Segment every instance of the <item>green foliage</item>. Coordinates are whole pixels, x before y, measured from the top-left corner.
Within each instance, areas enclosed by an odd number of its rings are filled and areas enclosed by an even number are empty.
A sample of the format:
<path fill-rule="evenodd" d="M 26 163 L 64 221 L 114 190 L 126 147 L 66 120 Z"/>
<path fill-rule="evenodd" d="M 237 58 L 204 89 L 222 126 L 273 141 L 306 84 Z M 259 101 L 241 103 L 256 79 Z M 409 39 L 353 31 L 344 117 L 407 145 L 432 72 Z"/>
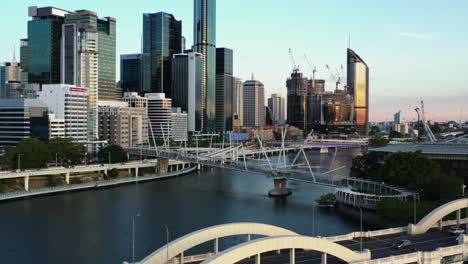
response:
<path fill-rule="evenodd" d="M 16 147 L 11 147 L 5 148 L 4 164 L 11 168 L 18 169 L 18 164 L 21 170 L 22 169 L 41 168 L 46 167 L 47 162 L 50 158 L 50 153 L 48 149 L 47 145 L 38 139 L 32 138 L 28 138 L 22 140 L 18 143 Z"/>
<path fill-rule="evenodd" d="M 377 214 L 381 219 L 385 219 L 387 221 L 401 225 L 405 225 L 408 223 L 414 223 L 414 208 L 415 204 L 414 201 L 404 201 L 399 199 L 393 198 L 395 199 L 385 199 L 381 201 L 377 204 Z M 433 201 L 431 202 L 416 202 L 416 217 L 417 221 L 445 202 L 441 201 Z"/>
<path fill-rule="evenodd" d="M 389 133 L 389 137 L 390 139 L 395 138 L 402 138 L 405 136 L 401 133 L 393 130 Z"/>
<path fill-rule="evenodd" d="M 377 134 L 373 136 L 369 139 L 369 146 L 374 147 L 382 147 L 386 146 L 389 142 L 389 140 L 381 135 Z"/>
<path fill-rule="evenodd" d="M 127 162 L 128 158 L 127 154 L 124 149 L 120 146 L 116 145 L 108 145 L 100 150 L 98 154 L 98 156 L 99 162 L 104 163 L 109 163 L 109 159 L 110 159 L 110 163 L 114 163 Z"/>
<path fill-rule="evenodd" d="M 369 132 L 369 136 L 373 136 L 377 135 L 381 132 L 379 127 L 377 126 L 372 126 Z"/>
<path fill-rule="evenodd" d="M 119 173 L 117 169 L 116 168 L 112 168 L 114 169 L 108 170 L 107 175 L 109 178 L 114 179 L 118 177 L 119 175 Z"/>
<path fill-rule="evenodd" d="M 59 164 L 66 163 L 74 164 L 78 164 L 84 157 L 86 153 L 86 147 L 82 144 L 74 143 L 72 138 L 56 138 L 50 140 L 48 144 L 49 150 L 52 156 L 52 159 L 58 158 Z"/>
<path fill-rule="evenodd" d="M 461 188 L 463 180 L 457 177 L 444 177 L 441 173 L 439 163 L 429 159 L 421 153 L 394 153 L 385 157 L 379 153 L 371 152 L 355 158 L 351 168 L 351 176 L 384 182 L 404 187 L 410 190 L 420 193 L 422 199 L 431 201 L 440 200 L 448 200 L 455 199 L 460 196 Z"/>

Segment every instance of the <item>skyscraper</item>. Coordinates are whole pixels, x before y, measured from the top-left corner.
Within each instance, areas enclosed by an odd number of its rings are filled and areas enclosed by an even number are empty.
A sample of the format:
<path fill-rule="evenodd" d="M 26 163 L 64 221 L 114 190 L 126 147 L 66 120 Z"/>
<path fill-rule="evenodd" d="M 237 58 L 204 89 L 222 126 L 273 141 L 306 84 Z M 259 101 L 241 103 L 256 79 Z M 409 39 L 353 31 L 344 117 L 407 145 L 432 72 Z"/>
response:
<path fill-rule="evenodd" d="M 203 55 L 195 52 L 188 52 L 190 53 L 175 54 L 172 60 L 172 90 L 173 97 L 172 102 L 172 106 L 181 108 L 182 111 L 187 112 L 188 126 L 188 131 L 194 132 L 197 131 L 201 131 L 203 126 L 202 121 L 202 79 Z"/>
<path fill-rule="evenodd" d="M 359 133 L 368 134 L 369 109 L 368 107 L 369 103 L 369 69 L 366 63 L 353 50 L 348 48 L 347 51 L 347 86 L 348 92 L 354 100 L 354 111 L 350 114 L 352 114 L 352 121 L 357 125 Z"/>
<path fill-rule="evenodd" d="M 203 68 L 202 91 L 203 103 L 202 101 L 203 113 L 203 131 L 215 131 L 216 129 L 216 77 L 216 0 L 194 0 L 194 44 L 193 51 L 203 54 L 204 60 Z"/>
<path fill-rule="evenodd" d="M 232 131 L 233 117 L 233 105 L 232 101 L 233 85 L 233 50 L 226 48 L 217 48 L 216 51 L 216 119 L 217 131 Z"/>
<path fill-rule="evenodd" d="M 28 39 L 21 39 L 20 42 L 20 55 L 21 75 L 21 83 L 22 85 L 26 85 L 28 82 Z"/>
<path fill-rule="evenodd" d="M 55 84 L 60 83 L 60 56 L 61 52 L 60 48 L 61 44 L 60 41 L 62 34 L 62 27 L 65 17 L 69 12 L 64 10 L 52 7 L 46 7 L 40 8 L 33 6 L 29 8 L 29 16 L 33 18 L 28 23 L 28 81 L 29 83 L 50 84 Z"/>
<path fill-rule="evenodd" d="M 142 64 L 142 54 L 125 54 L 120 56 L 120 79 L 121 83 L 120 83 L 123 93 L 128 92 L 136 92 L 143 97 Z"/>
<path fill-rule="evenodd" d="M 165 97 L 164 93 L 146 93 L 145 96 L 148 100 L 147 109 L 148 109 L 149 135 L 151 139 L 156 138 L 164 138 L 169 139 L 171 132 L 171 118 L 172 112 L 171 103 L 171 99 Z"/>
<path fill-rule="evenodd" d="M 20 87 L 20 75 L 21 73 L 20 64 L 16 62 L 6 62 L 0 64 L 0 98 L 8 98 L 12 97 L 17 98 L 23 97 L 15 91 L 18 91 Z"/>
<path fill-rule="evenodd" d="M 284 124 L 285 118 L 284 119 L 285 113 L 285 100 L 282 94 L 278 93 L 276 94 L 272 94 L 270 98 L 268 100 L 268 107 L 272 116 L 273 125 L 274 124 Z"/>
<path fill-rule="evenodd" d="M 239 120 L 239 125 L 242 126 L 243 114 L 243 80 L 239 78 L 235 77 L 233 79 L 233 91 L 232 96 L 233 102 L 232 100 L 233 108 L 233 116 L 234 120 L 233 121 L 237 119 Z"/>
<path fill-rule="evenodd" d="M 303 77 L 303 74 L 297 70 L 295 70 L 291 73 L 291 77 L 287 79 L 286 83 L 287 89 L 287 120 L 288 124 L 292 125 L 300 129 L 307 130 L 307 106 L 308 84 L 308 79 Z"/>
<path fill-rule="evenodd" d="M 171 98 L 171 62 L 173 55 L 182 52 L 182 22 L 175 19 L 174 15 L 162 12 L 151 14 L 143 14 L 143 93 L 165 93 L 166 97 Z"/>
<path fill-rule="evenodd" d="M 243 93 L 244 102 L 243 107 L 243 126 L 246 127 L 252 128 L 265 126 L 266 116 L 265 110 L 264 95 L 264 85 L 259 81 L 253 80 L 252 76 L 252 80 L 248 80 L 244 82 Z"/>

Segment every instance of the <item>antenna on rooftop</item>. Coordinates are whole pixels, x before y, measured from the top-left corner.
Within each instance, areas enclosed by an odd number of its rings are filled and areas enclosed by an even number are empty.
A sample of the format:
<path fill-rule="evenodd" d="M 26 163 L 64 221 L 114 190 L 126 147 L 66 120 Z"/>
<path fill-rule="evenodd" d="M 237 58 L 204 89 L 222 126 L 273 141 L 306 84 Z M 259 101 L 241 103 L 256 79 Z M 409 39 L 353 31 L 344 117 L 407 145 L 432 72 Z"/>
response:
<path fill-rule="evenodd" d="M 349 32 L 348 41 L 348 47 L 350 50 L 351 42 L 351 35 Z"/>
<path fill-rule="evenodd" d="M 16 57 L 15 50 L 16 52 L 16 47 L 17 46 L 13 45 L 13 61 L 11 62 L 16 63 Z"/>
<path fill-rule="evenodd" d="M 254 77 L 254 73 L 252 71 L 251 76 L 251 80 L 255 80 Z"/>

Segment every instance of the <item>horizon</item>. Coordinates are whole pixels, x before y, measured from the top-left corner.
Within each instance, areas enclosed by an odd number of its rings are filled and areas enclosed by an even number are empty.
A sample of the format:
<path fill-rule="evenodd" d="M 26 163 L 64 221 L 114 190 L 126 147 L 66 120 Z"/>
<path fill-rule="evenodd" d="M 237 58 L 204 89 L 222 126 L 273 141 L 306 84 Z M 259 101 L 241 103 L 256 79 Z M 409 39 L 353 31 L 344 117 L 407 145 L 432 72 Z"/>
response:
<path fill-rule="evenodd" d="M 351 37 L 351 48 L 363 58 L 370 67 L 370 121 L 385 121 L 398 110 L 411 109 L 422 99 L 427 98 L 427 118 L 435 121 L 466 120 L 463 106 L 468 96 L 468 81 L 462 77 L 464 69 L 468 68 L 468 61 L 463 59 L 463 54 L 468 54 L 468 33 L 462 28 L 464 15 L 468 3 L 456 0 L 450 4 L 419 1 L 402 4 L 402 0 L 390 3 L 376 3 L 367 0 L 356 4 L 343 1 L 312 1 L 297 0 L 294 5 L 278 0 L 269 1 L 259 0 L 252 3 L 244 0 L 234 2 L 220 2 L 217 6 L 217 47 L 226 47 L 234 50 L 234 76 L 249 80 L 252 72 L 264 84 L 267 98 L 273 93 L 286 94 L 285 82 L 293 67 L 287 49 L 292 48 L 296 62 L 305 76 L 312 75 L 304 59 L 305 53 L 318 69 L 316 78 L 327 79 L 326 91 L 334 90 L 334 85 L 324 64 L 330 65 L 334 69 L 346 64 L 346 51 L 349 33 Z M 9 36 L 8 40 L 0 43 L 0 61 L 12 60 L 14 44 L 17 61 L 19 57 L 19 39 L 27 36 L 27 7 L 32 6 L 52 6 L 67 10 L 87 9 L 96 12 L 100 17 L 111 16 L 117 18 L 117 81 L 120 74 L 119 70 L 120 54 L 138 53 L 140 49 L 140 36 L 142 32 L 142 13 L 168 12 L 182 21 L 183 33 L 188 48 L 192 45 L 193 0 L 180 0 L 176 2 L 136 0 L 130 5 L 119 5 L 109 0 L 60 3 L 52 0 L 37 1 L 31 0 L 21 0 L 4 4 L 7 11 L 0 19 L 4 24 L 15 25 L 5 29 L 4 35 Z M 408 100 L 381 100 L 394 96 Z M 416 113 L 408 111 L 408 119 L 416 118 Z M 268 12 L 246 12 L 246 10 L 264 10 Z"/>

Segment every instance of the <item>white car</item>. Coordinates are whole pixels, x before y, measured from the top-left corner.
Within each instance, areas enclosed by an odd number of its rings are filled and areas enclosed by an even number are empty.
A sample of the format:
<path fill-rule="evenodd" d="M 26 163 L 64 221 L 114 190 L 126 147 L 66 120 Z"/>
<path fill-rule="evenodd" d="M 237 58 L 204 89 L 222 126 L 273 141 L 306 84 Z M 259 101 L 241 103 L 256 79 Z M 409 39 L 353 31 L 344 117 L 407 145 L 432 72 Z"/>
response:
<path fill-rule="evenodd" d="M 453 226 L 449 228 L 448 232 L 453 235 L 457 235 L 464 234 L 465 232 L 465 230 L 457 226 Z"/>

